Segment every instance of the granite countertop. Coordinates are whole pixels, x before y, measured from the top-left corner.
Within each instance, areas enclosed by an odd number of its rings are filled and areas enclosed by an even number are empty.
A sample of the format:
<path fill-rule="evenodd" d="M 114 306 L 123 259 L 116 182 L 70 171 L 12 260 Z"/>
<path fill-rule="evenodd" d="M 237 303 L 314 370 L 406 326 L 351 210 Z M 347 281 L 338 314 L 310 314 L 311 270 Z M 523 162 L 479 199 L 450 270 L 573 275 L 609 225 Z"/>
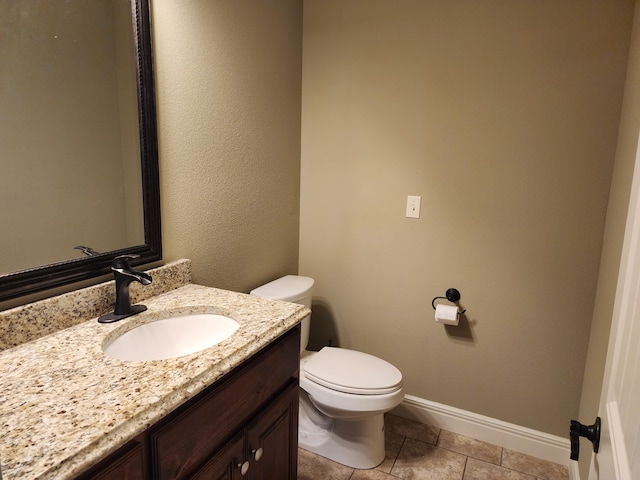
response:
<path fill-rule="evenodd" d="M 306 307 L 193 284 L 189 284 L 145 301 L 148 311 L 113 324 L 99 324 L 95 318 L 0 353 L 0 461 L 3 480 L 56 478 L 61 479 L 72 478 L 137 435 L 198 393 L 298 323 L 309 311 Z M 173 359 L 143 362 L 118 360 L 105 356 L 101 349 L 102 343 L 135 326 L 174 314 L 205 311 L 229 316 L 240 323 L 238 331 L 222 343 L 197 353 Z"/>

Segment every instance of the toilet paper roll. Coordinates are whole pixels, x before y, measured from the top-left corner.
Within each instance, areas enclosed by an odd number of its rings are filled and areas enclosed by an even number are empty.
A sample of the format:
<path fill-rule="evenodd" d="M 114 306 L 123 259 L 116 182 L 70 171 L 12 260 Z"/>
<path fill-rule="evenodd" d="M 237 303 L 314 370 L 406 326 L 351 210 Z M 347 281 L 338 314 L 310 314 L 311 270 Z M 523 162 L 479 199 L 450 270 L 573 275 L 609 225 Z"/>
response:
<path fill-rule="evenodd" d="M 441 304 L 436 306 L 435 315 L 435 321 L 439 323 L 450 325 L 458 325 L 459 321 L 458 309 L 457 306 L 445 305 Z"/>

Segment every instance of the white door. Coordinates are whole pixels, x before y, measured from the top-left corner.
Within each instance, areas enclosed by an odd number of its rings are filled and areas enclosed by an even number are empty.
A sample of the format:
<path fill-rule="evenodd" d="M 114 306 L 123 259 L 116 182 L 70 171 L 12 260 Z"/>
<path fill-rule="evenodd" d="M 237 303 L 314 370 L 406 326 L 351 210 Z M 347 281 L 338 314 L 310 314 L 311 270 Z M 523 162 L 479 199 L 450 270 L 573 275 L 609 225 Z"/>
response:
<path fill-rule="evenodd" d="M 589 480 L 640 480 L 640 280 L 640 149 L 636 155 L 636 161 L 619 274 L 607 360 L 599 409 L 599 415 L 602 420 L 602 429 L 599 453 L 592 458 Z"/>

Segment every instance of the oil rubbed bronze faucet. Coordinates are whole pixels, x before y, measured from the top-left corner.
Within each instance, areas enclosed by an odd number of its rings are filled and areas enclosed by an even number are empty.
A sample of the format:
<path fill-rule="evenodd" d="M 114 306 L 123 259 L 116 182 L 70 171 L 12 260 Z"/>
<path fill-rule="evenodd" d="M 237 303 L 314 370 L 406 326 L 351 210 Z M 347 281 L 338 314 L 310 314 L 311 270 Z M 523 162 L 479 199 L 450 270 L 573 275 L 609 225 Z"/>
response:
<path fill-rule="evenodd" d="M 148 308 L 144 305 L 131 305 L 129 287 L 132 282 L 136 281 L 144 285 L 148 285 L 152 282 L 152 278 L 148 273 L 133 270 L 128 261 L 139 257 L 139 255 L 122 255 L 114 258 L 112 269 L 114 273 L 116 290 L 116 300 L 114 312 L 103 315 L 99 317 L 98 322 L 103 323 L 112 323 L 144 311 Z"/>

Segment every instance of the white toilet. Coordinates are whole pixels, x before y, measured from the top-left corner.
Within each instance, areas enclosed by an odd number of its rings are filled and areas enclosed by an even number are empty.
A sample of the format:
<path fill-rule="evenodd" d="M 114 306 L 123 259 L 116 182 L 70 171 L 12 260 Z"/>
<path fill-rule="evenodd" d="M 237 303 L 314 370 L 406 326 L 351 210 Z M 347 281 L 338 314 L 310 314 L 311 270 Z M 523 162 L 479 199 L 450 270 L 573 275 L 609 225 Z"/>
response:
<path fill-rule="evenodd" d="M 300 383 L 299 446 L 310 451 L 353 468 L 366 469 L 379 465 L 385 459 L 384 434 L 384 413 L 396 407 L 404 397 L 401 372 L 388 362 L 369 354 L 341 348 L 325 347 L 318 352 L 305 351 L 309 337 L 310 316 L 302 320 Z M 314 280 L 308 277 L 288 275 L 250 291 L 251 295 L 303 304 L 310 307 Z"/>

